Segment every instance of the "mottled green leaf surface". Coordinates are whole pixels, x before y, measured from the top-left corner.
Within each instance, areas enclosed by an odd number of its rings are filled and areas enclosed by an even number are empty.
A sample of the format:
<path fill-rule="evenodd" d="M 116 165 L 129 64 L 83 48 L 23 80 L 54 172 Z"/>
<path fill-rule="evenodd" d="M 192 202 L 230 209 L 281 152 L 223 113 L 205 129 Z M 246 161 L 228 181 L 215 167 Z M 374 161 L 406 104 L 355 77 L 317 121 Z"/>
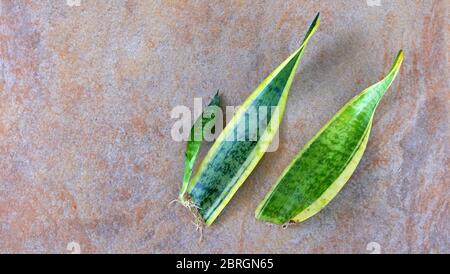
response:
<path fill-rule="evenodd" d="M 188 188 L 190 199 L 197 209 L 199 214 L 207 225 L 211 224 L 252 171 L 267 149 L 280 124 L 283 115 L 288 94 L 300 60 L 307 43 L 317 28 L 320 20 L 318 14 L 311 25 L 304 40 L 298 49 L 268 76 L 252 93 L 238 110 L 218 138 L 204 159 Z M 267 122 L 257 126 L 256 136 L 245 126 L 252 111 L 261 107 L 276 107 L 275 116 L 271 111 L 267 111 Z M 243 138 L 237 138 L 243 125 L 245 129 Z"/>
<path fill-rule="evenodd" d="M 300 222 L 312 216 L 321 210 L 339 191 L 351 176 L 361 158 L 367 143 L 374 113 L 379 102 L 395 78 L 400 68 L 404 53 L 400 51 L 391 70 L 384 79 L 363 91 L 343 107 L 304 147 L 285 170 L 271 190 L 256 210 L 256 218 L 261 220 L 279 224 L 283 224 L 291 221 Z"/>
<path fill-rule="evenodd" d="M 209 104 L 207 108 L 196 121 L 193 125 L 191 129 L 189 137 L 187 142 L 185 154 L 185 161 L 184 174 L 179 196 L 179 200 L 182 204 L 186 204 L 185 195 L 196 159 L 199 153 L 204 137 L 205 133 L 206 125 L 210 123 L 214 123 L 217 118 L 216 108 L 219 108 L 220 104 L 220 97 L 218 91 Z"/>

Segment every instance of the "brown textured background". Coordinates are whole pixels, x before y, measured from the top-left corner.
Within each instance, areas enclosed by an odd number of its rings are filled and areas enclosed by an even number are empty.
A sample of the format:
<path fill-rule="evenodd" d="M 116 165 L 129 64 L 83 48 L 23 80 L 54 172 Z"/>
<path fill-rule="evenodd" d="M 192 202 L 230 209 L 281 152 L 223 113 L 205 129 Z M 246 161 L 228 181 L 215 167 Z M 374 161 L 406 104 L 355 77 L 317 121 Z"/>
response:
<path fill-rule="evenodd" d="M 65 1 L 2 1 L 0 28 L 0 252 L 44 252 L 67 253 L 66 246 L 71 240 L 80 243 L 81 252 L 142 252 L 147 253 L 193 252 L 211 253 L 226 252 L 272 252 L 276 253 L 339 252 L 368 253 L 365 246 L 372 241 L 380 243 L 382 253 L 422 252 L 431 253 L 450 252 L 449 165 L 449 46 L 448 1 L 391 1 L 381 0 L 381 6 L 369 7 L 364 0 L 346 1 L 106 1 L 82 0 L 79 7 L 69 7 Z M 204 231 L 201 244 L 189 211 L 177 205 L 168 205 L 177 195 L 182 175 L 185 143 L 172 142 L 170 131 L 175 120 L 169 118 L 171 109 L 178 105 L 193 106 L 193 97 L 209 98 L 220 88 L 224 105 L 239 105 L 262 79 L 296 48 L 317 11 L 321 11 L 322 23 L 309 44 L 290 94 L 280 134 L 280 147 L 277 152 L 267 154 L 212 227 Z M 400 74 L 378 108 L 371 137 L 366 153 L 352 178 L 327 208 L 308 221 L 285 229 L 256 221 L 253 217 L 254 209 L 291 158 L 345 102 L 386 73 L 400 48 L 405 50 L 405 60 Z"/>

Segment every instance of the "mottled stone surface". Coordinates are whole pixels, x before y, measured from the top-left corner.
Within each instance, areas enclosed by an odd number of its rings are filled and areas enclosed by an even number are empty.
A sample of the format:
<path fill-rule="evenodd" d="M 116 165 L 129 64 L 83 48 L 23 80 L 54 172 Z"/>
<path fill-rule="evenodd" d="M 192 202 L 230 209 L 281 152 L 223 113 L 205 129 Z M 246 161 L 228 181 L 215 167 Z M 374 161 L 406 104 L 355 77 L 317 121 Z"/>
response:
<path fill-rule="evenodd" d="M 366 247 L 369 242 L 378 242 L 382 252 L 396 253 L 411 252 L 439 253 L 450 252 L 449 159 L 449 81 L 448 0 L 394 1 L 380 0 L 382 6 L 368 6 L 365 1 L 184 1 L 126 1 L 80 0 L 80 6 L 68 6 L 65 0 L 49 1 L 13 1 L 1 0 L 0 28 L 0 252 L 39 252 L 66 253 L 67 243 L 77 241 L 83 252 L 113 253 L 120 252 L 165 253 L 175 252 L 202 253 L 236 252 L 313 253 L 368 253 Z M 182 175 L 185 143 L 173 142 L 170 133 L 174 121 L 169 113 L 177 104 L 192 107 L 194 97 L 210 98 L 219 88 L 225 105 L 239 105 L 258 83 L 296 47 L 317 10 L 321 11 L 322 23 L 309 44 L 290 94 L 280 134 L 280 146 L 277 152 L 267 154 L 212 227 L 204 230 L 201 244 L 190 213 L 179 205 L 168 205 L 177 195 Z M 255 208 L 282 170 L 296 153 L 345 102 L 386 73 L 400 47 L 405 50 L 405 61 L 399 76 L 379 106 L 366 153 L 352 178 L 327 208 L 308 221 L 285 229 L 256 221 L 252 216 Z"/>

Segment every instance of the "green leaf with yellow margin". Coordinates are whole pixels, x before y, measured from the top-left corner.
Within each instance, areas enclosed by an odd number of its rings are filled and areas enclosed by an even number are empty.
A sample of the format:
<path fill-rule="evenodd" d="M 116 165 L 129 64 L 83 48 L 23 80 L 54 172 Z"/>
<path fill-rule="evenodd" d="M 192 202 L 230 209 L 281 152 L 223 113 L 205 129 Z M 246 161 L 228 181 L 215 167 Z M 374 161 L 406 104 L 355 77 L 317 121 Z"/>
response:
<path fill-rule="evenodd" d="M 303 148 L 284 171 L 268 194 L 258 207 L 255 214 L 257 219 L 277 224 L 284 224 L 290 222 L 301 222 L 316 214 L 330 202 L 337 194 L 348 180 L 356 168 L 365 150 L 369 136 L 375 111 L 381 99 L 397 75 L 403 59 L 403 52 L 400 51 L 390 71 L 385 78 L 363 91 L 346 104 Z"/>
<path fill-rule="evenodd" d="M 319 25 L 319 14 L 317 14 L 308 31 L 304 40 L 298 49 L 280 65 L 264 80 L 258 86 L 245 101 L 221 133 L 203 160 L 198 170 L 189 184 L 187 191 L 189 201 L 198 212 L 198 216 L 208 225 L 212 223 L 227 204 L 238 189 L 250 174 L 268 148 L 280 125 L 289 91 L 302 55 L 309 40 Z M 269 111 L 266 116 L 267 122 L 257 126 L 256 134 L 247 130 L 248 120 L 254 110 L 258 110 L 262 107 L 276 107 L 274 115 Z M 241 128 L 245 128 L 244 135 L 239 133 Z"/>
<path fill-rule="evenodd" d="M 195 122 L 192 127 L 188 139 L 186 147 L 185 156 L 185 164 L 183 180 L 178 199 L 179 202 L 185 205 L 188 203 L 185 198 L 185 194 L 187 190 L 192 173 L 193 168 L 196 159 L 199 153 L 202 143 L 204 139 L 205 131 L 213 127 L 207 127 L 210 123 L 214 124 L 217 118 L 217 113 L 220 109 L 220 98 L 218 90 L 217 92 L 206 108 Z"/>

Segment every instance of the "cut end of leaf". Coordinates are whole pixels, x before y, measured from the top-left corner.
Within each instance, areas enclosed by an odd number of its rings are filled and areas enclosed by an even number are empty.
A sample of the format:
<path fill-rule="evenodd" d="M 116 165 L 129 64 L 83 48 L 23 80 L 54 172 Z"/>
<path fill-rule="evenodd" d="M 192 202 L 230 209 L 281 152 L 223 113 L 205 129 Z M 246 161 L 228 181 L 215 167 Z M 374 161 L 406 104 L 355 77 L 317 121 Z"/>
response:
<path fill-rule="evenodd" d="M 258 207 L 255 212 L 255 218 L 260 221 L 268 222 L 279 225 L 283 225 L 287 223 L 286 222 L 285 220 L 281 218 L 277 218 L 276 216 L 271 216 L 263 214 L 264 212 L 263 210 L 264 204 L 261 203 Z"/>

